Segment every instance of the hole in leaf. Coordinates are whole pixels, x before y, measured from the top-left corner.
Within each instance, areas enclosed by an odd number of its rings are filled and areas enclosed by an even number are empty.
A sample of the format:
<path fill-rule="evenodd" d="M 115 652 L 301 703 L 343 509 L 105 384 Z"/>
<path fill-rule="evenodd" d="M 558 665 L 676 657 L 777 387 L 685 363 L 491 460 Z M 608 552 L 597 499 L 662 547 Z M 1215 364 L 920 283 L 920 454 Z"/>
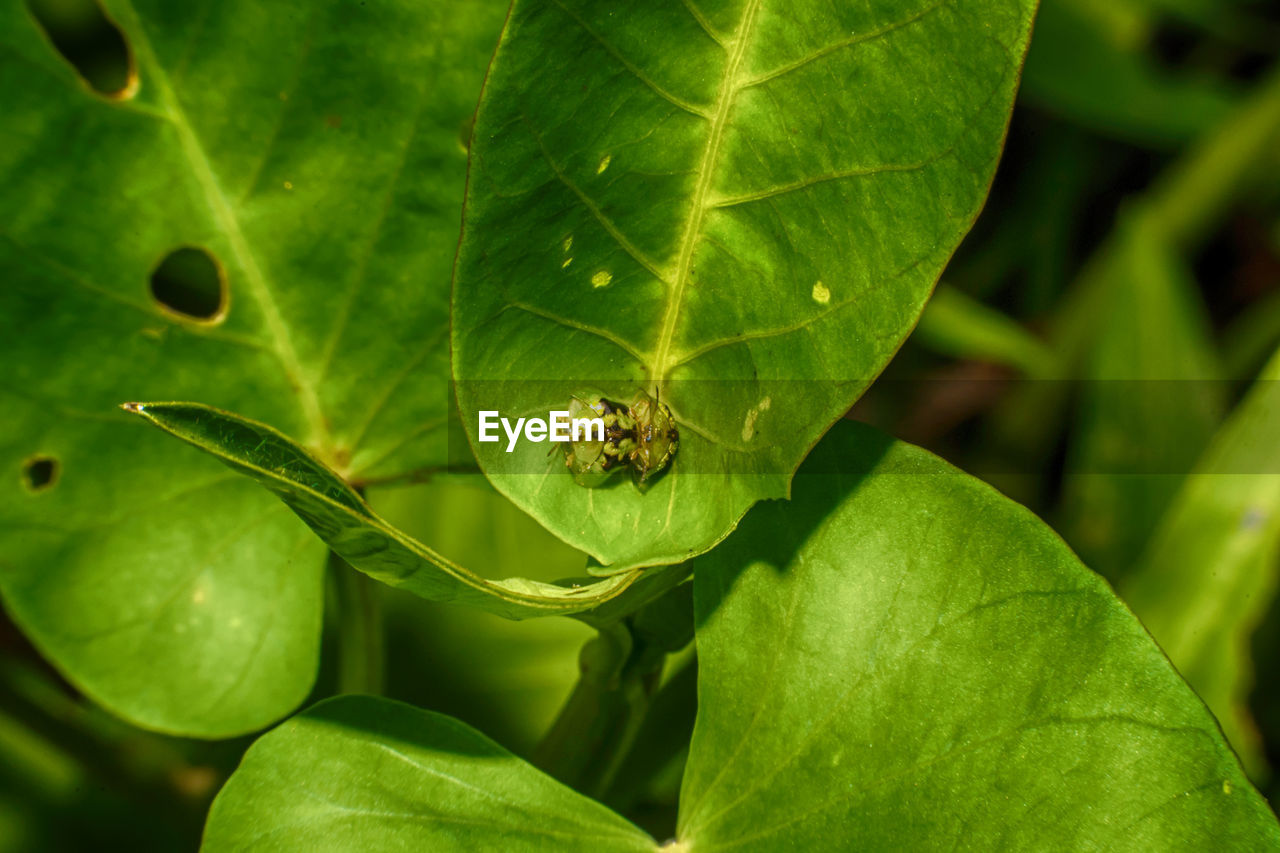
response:
<path fill-rule="evenodd" d="M 28 8 L 55 48 L 76 70 L 89 87 L 99 94 L 115 99 L 128 99 L 137 92 L 138 79 L 131 52 L 122 32 L 105 14 L 97 0 L 27 0 Z"/>
<path fill-rule="evenodd" d="M 165 309 L 182 317 L 204 322 L 217 322 L 225 315 L 227 299 L 226 281 L 222 269 L 215 259 L 204 249 L 184 247 L 171 252 L 153 271 L 150 281 L 152 295 Z"/>
<path fill-rule="evenodd" d="M 59 464 L 56 458 L 45 456 L 37 456 L 30 459 L 25 463 L 23 472 L 25 484 L 30 491 L 37 492 L 51 488 L 56 482 L 59 472 Z"/>

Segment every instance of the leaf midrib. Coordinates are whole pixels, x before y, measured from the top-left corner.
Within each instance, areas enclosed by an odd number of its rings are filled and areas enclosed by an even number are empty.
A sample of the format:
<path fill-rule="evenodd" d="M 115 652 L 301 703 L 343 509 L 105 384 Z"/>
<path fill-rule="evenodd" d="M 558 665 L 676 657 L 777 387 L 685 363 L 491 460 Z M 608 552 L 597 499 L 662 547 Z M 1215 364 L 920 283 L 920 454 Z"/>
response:
<path fill-rule="evenodd" d="M 272 348 L 280 362 L 289 384 L 301 407 L 304 418 L 324 458 L 333 458 L 334 444 L 326 423 L 315 386 L 307 380 L 287 326 L 236 215 L 169 79 L 152 48 L 141 19 L 130 0 L 120 0 L 120 7 L 132 17 L 134 45 L 153 75 L 166 117 L 175 129 L 184 155 L 210 209 L 226 236 L 231 249 L 268 327 Z"/>
<path fill-rule="evenodd" d="M 688 283 L 693 254 L 700 238 L 710 195 L 715 165 L 718 160 L 728 117 L 740 88 L 739 73 L 762 0 L 749 0 L 732 41 L 710 120 L 711 124 L 698 172 L 699 176 L 691 201 L 691 210 L 681 240 L 677 263 L 663 317 L 661 332 L 649 366 L 650 374 L 660 386 L 672 366 L 671 347 L 684 293 Z"/>

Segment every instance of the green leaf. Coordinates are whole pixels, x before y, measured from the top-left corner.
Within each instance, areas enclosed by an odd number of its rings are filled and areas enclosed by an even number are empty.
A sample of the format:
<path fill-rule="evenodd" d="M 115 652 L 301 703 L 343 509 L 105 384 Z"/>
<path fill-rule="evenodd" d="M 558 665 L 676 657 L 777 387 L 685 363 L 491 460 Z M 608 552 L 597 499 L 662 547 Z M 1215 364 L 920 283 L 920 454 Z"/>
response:
<path fill-rule="evenodd" d="M 912 339 L 937 352 L 957 358 L 985 361 L 1014 368 L 1030 376 L 1043 375 L 1050 367 L 1054 358 L 1043 342 L 1018 322 L 955 288 L 943 286 L 937 290 L 921 317 Z"/>
<path fill-rule="evenodd" d="M 961 0 L 875 5 L 753 0 L 609 7 L 576 0 L 516 0 L 490 72 L 476 120 L 464 229 L 455 272 L 453 350 L 460 408 L 480 463 L 497 487 L 563 539 L 615 569 L 679 561 L 714 546 L 756 500 L 786 495 L 791 475 L 821 434 L 855 401 L 908 334 L 948 258 L 978 213 L 995 168 L 1030 27 L 1032 0 Z M 643 493 L 625 484 L 595 490 L 579 487 L 541 444 L 477 443 L 479 410 L 496 410 L 514 418 L 566 408 L 571 396 L 593 388 L 623 402 L 645 389 L 669 405 L 678 422 L 681 446 L 669 472 Z"/>
<path fill-rule="evenodd" d="M 93 94 L 43 35 L 23 2 L 0 7 L 0 327 L 2 427 L 0 431 L 0 587 L 13 618 L 76 686 L 108 708 L 144 726 L 208 737 L 258 729 L 301 702 L 313 680 L 317 657 L 324 547 L 268 495 L 158 435 L 146 435 L 112 409 L 127 399 L 200 399 L 279 424 L 352 481 L 392 478 L 445 462 L 448 391 L 447 290 L 464 178 L 465 128 L 506 6 L 499 0 L 437 6 L 408 0 L 176 4 L 162 0 L 109 0 L 104 4 L 128 43 L 138 77 L 130 95 L 112 99 Z M 31 476 L 52 474 L 40 489 Z"/>
<path fill-rule="evenodd" d="M 1037 22 L 1036 37 L 1026 62 L 1024 100 L 1087 127 L 1144 146 L 1172 147 L 1186 142 L 1218 125 L 1230 112 L 1239 96 L 1227 82 L 1203 73 L 1173 73 L 1161 67 L 1146 45 L 1146 31 L 1152 27 L 1151 15 L 1131 4 L 1056 0 L 1044 3 Z"/>
<path fill-rule="evenodd" d="M 123 408 L 212 456 L 272 491 L 337 554 L 359 570 L 384 583 L 430 600 L 467 604 L 512 619 L 551 615 L 585 614 L 626 597 L 629 604 L 683 578 L 678 569 L 650 573 L 634 570 L 583 584 L 568 581 L 556 584 L 516 577 L 490 581 L 392 527 L 374 513 L 355 490 L 336 473 L 274 428 L 199 404 L 183 403 L 126 403 Z"/>
<path fill-rule="evenodd" d="M 1167 506 L 1223 418 L 1225 389 L 1213 344 L 1207 309 L 1186 265 L 1140 209 L 1132 212 L 1118 229 L 1105 284 L 1107 310 L 1096 322 L 1078 399 L 1079 412 L 1066 465 L 1064 532 L 1083 559 L 1103 574 L 1114 579 L 1130 571 Z"/>
<path fill-rule="evenodd" d="M 1188 253 L 1203 243 L 1261 173 L 1265 173 L 1280 142 L 1280 72 L 1274 72 L 1258 84 L 1227 121 L 1213 128 L 1157 178 L 1136 204 L 1153 238 Z M 1107 289 L 1127 260 L 1118 235 L 1105 241 L 1087 260 L 1056 312 L 1046 338 L 1056 361 L 1042 379 L 1057 380 L 1078 379 L 1098 325 L 1096 320 L 1108 312 Z M 1030 382 L 1008 397 L 993 416 L 1002 460 L 1010 458 L 1011 449 L 1027 467 L 1043 465 L 1060 436 L 1070 383 L 1065 381 Z"/>
<path fill-rule="evenodd" d="M 242 764 L 218 796 L 210 812 L 203 848 L 210 853 L 225 850 L 545 850 L 622 851 L 655 850 L 653 840 L 613 812 L 551 779 L 474 730 L 454 720 L 394 702 L 368 697 L 341 697 L 317 705 L 261 738 L 247 753 Z"/>
<path fill-rule="evenodd" d="M 802 468 L 791 502 L 757 506 L 727 543 L 695 561 L 699 708 L 682 793 L 677 849 L 1025 849 L 1052 845 L 1064 849 L 1280 849 L 1280 826 L 1243 774 L 1208 713 L 1124 606 L 1041 522 L 993 490 L 924 452 L 848 422 L 834 430 Z M 652 849 L 653 842 L 599 805 L 571 792 L 456 722 L 380 699 L 344 698 L 323 703 L 259 740 L 214 804 L 206 832 L 207 849 L 309 849 L 321 839 L 336 848 L 558 849 L 586 845 L 599 850 Z"/>
<path fill-rule="evenodd" d="M 1181 672 L 1218 717 L 1227 736 L 1255 776 L 1266 774 L 1266 764 L 1246 702 L 1254 681 L 1248 643 L 1274 596 L 1280 551 L 1280 451 L 1275 438 L 1280 429 L 1280 353 L 1276 354 L 1248 395 L 1222 427 L 1165 514 L 1138 566 L 1121 588 L 1122 594 Z"/>
<path fill-rule="evenodd" d="M 921 451 L 851 424 L 834 431 L 802 468 L 790 503 L 758 506 L 728 542 L 695 562 L 695 596 L 698 613 L 699 712 L 681 796 L 680 839 L 693 849 L 734 846 L 753 850 L 830 848 L 833 837 L 846 849 L 1123 849 L 1280 849 L 1280 827 L 1242 773 L 1209 714 L 1106 584 L 1084 568 L 1050 529 L 994 490 Z"/>

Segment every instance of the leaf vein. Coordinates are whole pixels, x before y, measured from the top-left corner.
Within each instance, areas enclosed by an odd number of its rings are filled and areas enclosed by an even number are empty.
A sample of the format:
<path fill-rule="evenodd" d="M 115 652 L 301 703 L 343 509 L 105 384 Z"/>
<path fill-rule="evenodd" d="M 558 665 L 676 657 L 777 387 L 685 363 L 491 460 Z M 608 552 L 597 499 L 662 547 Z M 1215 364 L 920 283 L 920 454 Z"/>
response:
<path fill-rule="evenodd" d="M 552 156 L 541 137 L 526 117 L 524 123 L 529 132 L 537 143 L 543 157 L 559 181 L 573 193 L 618 245 L 634 260 L 660 281 L 668 284 L 669 276 L 664 272 L 623 234 L 619 228 L 607 217 L 595 202 L 568 177 Z"/>
<path fill-rule="evenodd" d="M 577 13 L 560 0 L 551 1 L 571 18 L 609 53 L 630 73 L 640 82 L 664 100 L 682 110 L 696 116 L 706 119 L 711 118 L 706 110 L 680 98 L 656 83 L 644 71 L 629 60 Z"/>

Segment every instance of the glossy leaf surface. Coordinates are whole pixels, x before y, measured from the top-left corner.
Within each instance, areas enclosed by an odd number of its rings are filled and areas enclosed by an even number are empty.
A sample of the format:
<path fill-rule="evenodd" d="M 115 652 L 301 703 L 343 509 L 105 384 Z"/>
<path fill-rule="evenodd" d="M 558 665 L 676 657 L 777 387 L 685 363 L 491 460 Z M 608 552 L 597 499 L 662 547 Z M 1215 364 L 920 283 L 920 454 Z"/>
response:
<path fill-rule="evenodd" d="M 792 502 L 757 506 L 727 543 L 695 562 L 699 711 L 682 789 L 677 849 L 1035 849 L 1280 849 L 1280 826 L 1244 776 L 1209 714 L 1125 607 L 1041 522 L 985 485 L 922 452 L 861 426 L 842 423 L 817 449 L 798 476 Z M 207 849 L 292 849 L 324 836 L 355 845 L 533 850 L 580 846 L 587 831 L 594 850 L 654 849 L 654 842 L 593 803 L 565 790 L 455 722 L 379 700 L 345 699 L 323 704 L 260 740 L 220 796 L 206 832 Z M 554 840 L 534 835 L 539 829 L 564 834 Z"/>
<path fill-rule="evenodd" d="M 674 562 L 709 549 L 761 498 L 785 496 L 793 471 L 820 436 L 881 370 L 911 328 L 945 263 L 977 214 L 995 168 L 1030 27 L 1031 0 L 959 0 L 835 5 L 804 0 L 643 3 L 621 8 L 572 0 L 516 0 L 477 113 L 464 228 L 454 281 L 454 369 L 463 416 L 482 466 L 499 489 L 567 541 L 614 568 Z M 577 485 L 543 444 L 476 443 L 480 410 L 544 417 L 590 388 L 624 402 L 643 389 L 668 403 L 680 427 L 680 449 L 668 473 L 643 492 L 625 485 L 590 490 Z"/>
<path fill-rule="evenodd" d="M 301 702 L 315 677 L 324 546 L 265 493 L 113 410 L 124 399 L 189 399 L 235 408 L 279 425 L 352 480 L 393 477 L 443 462 L 448 369 L 447 292 L 465 170 L 465 126 L 506 8 L 500 0 L 434 6 L 398 0 L 378 3 L 107 0 L 104 8 L 127 42 L 136 73 L 128 90 L 114 99 L 95 94 L 47 40 L 24 2 L 5 3 L 0 14 L 0 351 L 3 355 L 0 505 L 0 587 L 12 616 L 77 687 L 123 716 L 153 728 L 213 737 L 260 728 Z M 184 249 L 197 255 L 214 281 L 175 282 L 171 277 L 201 267 L 164 262 Z M 37 490 L 26 472 L 49 459 L 55 476 Z"/>
<path fill-rule="evenodd" d="M 1127 609 L 1040 521 L 988 487 L 931 456 L 862 427 L 840 425 L 801 468 L 791 503 L 758 507 L 725 545 L 695 563 L 695 591 L 699 620 L 699 714 L 682 791 L 680 837 L 695 848 L 828 849 L 836 837 L 844 849 L 1032 849 L 1278 849 L 1280 829 L 1222 739 L 1214 721 Z"/>
<path fill-rule="evenodd" d="M 631 851 L 656 849 L 647 835 L 606 808 L 556 782 L 474 730 L 450 718 L 373 697 L 343 697 L 315 706 L 258 740 L 212 807 L 202 849 L 214 853 L 226 850 L 500 850 Z"/>

